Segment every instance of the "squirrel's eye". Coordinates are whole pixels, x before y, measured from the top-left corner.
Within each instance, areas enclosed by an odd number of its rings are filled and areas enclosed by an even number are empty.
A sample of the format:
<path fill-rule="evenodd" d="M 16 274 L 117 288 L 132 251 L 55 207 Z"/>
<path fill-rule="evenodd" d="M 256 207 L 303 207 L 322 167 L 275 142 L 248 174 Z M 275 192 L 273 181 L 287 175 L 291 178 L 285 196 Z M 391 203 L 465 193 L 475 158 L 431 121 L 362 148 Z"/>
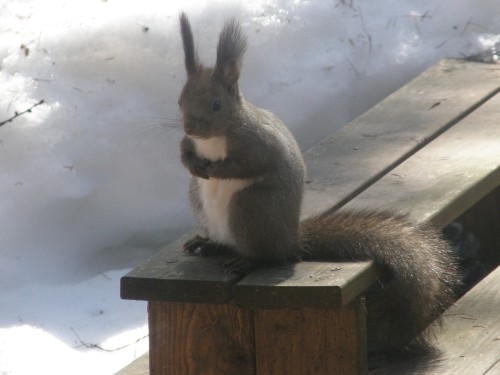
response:
<path fill-rule="evenodd" d="M 212 100 L 212 110 L 215 112 L 221 111 L 222 109 L 222 103 L 221 99 L 217 98 Z"/>

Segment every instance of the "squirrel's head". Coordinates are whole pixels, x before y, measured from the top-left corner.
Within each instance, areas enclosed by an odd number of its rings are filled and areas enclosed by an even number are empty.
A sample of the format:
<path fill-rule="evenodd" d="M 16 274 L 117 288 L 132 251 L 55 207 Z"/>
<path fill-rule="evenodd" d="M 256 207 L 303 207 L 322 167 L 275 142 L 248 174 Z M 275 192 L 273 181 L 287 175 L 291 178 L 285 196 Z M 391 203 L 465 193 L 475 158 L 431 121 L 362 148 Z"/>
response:
<path fill-rule="evenodd" d="M 194 45 L 193 36 L 188 18 L 184 12 L 180 16 L 181 32 L 185 57 L 185 66 L 187 74 L 187 81 L 181 93 L 179 105 L 183 118 L 184 131 L 189 136 L 200 138 L 209 138 L 215 136 L 225 135 L 237 122 L 242 102 L 242 97 L 239 91 L 238 83 L 242 62 L 242 58 L 246 48 L 246 38 L 237 21 L 233 19 L 226 22 L 220 34 L 217 50 L 216 66 L 212 68 L 206 68 L 199 61 Z"/>

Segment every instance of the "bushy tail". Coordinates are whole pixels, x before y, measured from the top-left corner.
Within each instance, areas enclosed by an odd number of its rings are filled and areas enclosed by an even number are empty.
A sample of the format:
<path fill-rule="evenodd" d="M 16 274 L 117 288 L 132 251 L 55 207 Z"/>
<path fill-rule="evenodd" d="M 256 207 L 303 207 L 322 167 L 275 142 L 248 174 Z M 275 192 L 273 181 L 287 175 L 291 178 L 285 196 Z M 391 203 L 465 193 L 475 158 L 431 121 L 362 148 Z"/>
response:
<path fill-rule="evenodd" d="M 453 300 L 454 290 L 458 284 L 458 273 L 455 260 L 450 245 L 433 229 L 414 225 L 403 217 L 383 212 L 368 212 L 354 213 L 341 212 L 322 217 L 312 217 L 301 223 L 301 246 L 303 260 L 346 261 L 373 260 L 386 268 L 392 277 L 388 283 L 367 294 L 367 315 L 368 345 L 370 350 L 380 350 L 386 352 L 399 352 L 410 344 L 414 348 L 424 349 L 428 343 L 425 335 L 416 338 L 418 334 L 425 330 L 432 321 L 436 319 Z"/>

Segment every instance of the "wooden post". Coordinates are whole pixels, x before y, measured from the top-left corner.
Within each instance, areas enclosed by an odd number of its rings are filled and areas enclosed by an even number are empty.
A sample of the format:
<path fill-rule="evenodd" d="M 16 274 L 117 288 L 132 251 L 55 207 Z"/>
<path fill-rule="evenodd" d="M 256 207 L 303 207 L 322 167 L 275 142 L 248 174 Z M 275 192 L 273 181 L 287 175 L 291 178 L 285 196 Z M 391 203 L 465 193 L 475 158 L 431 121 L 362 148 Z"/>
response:
<path fill-rule="evenodd" d="M 240 308 L 231 303 L 223 304 L 168 302 L 157 302 L 153 301 L 148 303 L 150 342 L 150 375 L 225 375 L 232 374 L 255 375 L 253 321 L 250 309 Z"/>
<path fill-rule="evenodd" d="M 309 308 L 297 310 L 279 309 L 281 310 L 259 309 L 255 311 L 256 364 L 258 375 L 320 375 L 343 374 L 363 374 L 367 372 L 366 345 L 366 325 L 364 301 L 358 298 L 345 307 L 339 308 L 321 309 Z"/>
<path fill-rule="evenodd" d="M 150 375 L 249 374 L 265 375 L 280 374 L 300 375 L 361 374 L 366 373 L 366 329 L 364 304 L 361 299 L 357 299 L 343 308 L 318 309 L 310 308 L 294 310 L 290 309 L 256 309 L 253 314 L 251 309 L 237 307 L 233 304 L 201 304 L 170 302 L 150 302 L 148 307 L 150 332 Z"/>

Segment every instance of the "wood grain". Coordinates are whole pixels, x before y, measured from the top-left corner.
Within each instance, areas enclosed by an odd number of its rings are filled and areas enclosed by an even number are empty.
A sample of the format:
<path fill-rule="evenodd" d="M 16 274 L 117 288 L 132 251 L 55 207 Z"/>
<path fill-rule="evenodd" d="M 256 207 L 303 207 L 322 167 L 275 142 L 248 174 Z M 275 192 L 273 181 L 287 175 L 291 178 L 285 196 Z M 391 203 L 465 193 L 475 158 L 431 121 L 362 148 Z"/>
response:
<path fill-rule="evenodd" d="M 198 304 L 171 302 L 149 302 L 150 349 L 150 375 L 200 375 L 255 374 L 253 319 L 250 310 L 237 307 L 233 304 Z"/>
<path fill-rule="evenodd" d="M 363 374 L 366 370 L 366 342 L 364 304 L 358 299 L 346 307 L 339 309 L 322 309 L 278 310 L 256 309 L 255 316 L 256 361 L 258 375 L 320 375 L 343 374 Z"/>
<path fill-rule="evenodd" d="M 116 373 L 114 375 L 150 375 L 149 366 L 149 354 L 148 352 L 137 358 L 127 366 Z"/>
<path fill-rule="evenodd" d="M 232 298 L 232 287 L 242 276 L 225 272 L 221 264 L 223 257 L 204 257 L 191 255 L 182 251 L 183 244 L 197 232 L 189 232 L 157 253 L 151 258 L 121 278 L 121 298 L 125 299 L 155 301 L 186 301 L 199 303 L 203 302 L 212 303 L 220 303 L 228 301 Z"/>
<path fill-rule="evenodd" d="M 325 212 L 330 209 L 336 209 L 350 200 L 435 138 L 471 113 L 500 90 L 500 66 L 487 64 L 473 63 L 456 60 L 443 60 L 430 68 L 347 125 L 305 153 L 308 170 L 308 179 L 303 212 L 304 217 Z"/>
<path fill-rule="evenodd" d="M 377 272 L 382 274 L 382 270 L 378 270 L 371 261 L 358 263 L 344 262 L 305 262 L 285 267 L 276 267 L 259 269 L 246 277 L 237 284 L 234 289 L 234 297 L 237 304 L 242 306 L 268 308 L 272 309 L 281 308 L 305 308 L 309 307 L 322 308 L 328 308 L 345 306 L 353 300 L 363 294 L 366 289 L 372 285 L 377 276 Z"/>
<path fill-rule="evenodd" d="M 387 209 L 401 213 L 410 213 L 413 219 L 419 222 L 430 223 L 440 229 L 455 219 L 489 193 L 500 185 L 500 128 L 498 120 L 500 113 L 500 94 L 493 97 L 472 113 L 412 156 L 343 207 L 343 209 Z"/>
<path fill-rule="evenodd" d="M 441 364 L 439 369 L 441 375 L 470 374 L 481 374 L 485 373 L 500 360 L 500 326 L 499 322 L 500 314 L 500 266 L 489 275 L 478 285 L 462 298 L 444 314 L 446 328 L 437 338 L 437 347 L 441 348 L 446 362 Z"/>
<path fill-rule="evenodd" d="M 436 346 L 441 352 L 434 365 L 421 369 L 416 369 L 409 364 L 405 367 L 399 367 L 394 372 L 388 371 L 383 374 L 392 375 L 489 375 L 498 373 L 500 360 L 500 326 L 499 322 L 500 312 L 500 266 L 472 289 L 453 306 L 444 313 L 444 321 L 445 329 L 436 335 Z"/>

